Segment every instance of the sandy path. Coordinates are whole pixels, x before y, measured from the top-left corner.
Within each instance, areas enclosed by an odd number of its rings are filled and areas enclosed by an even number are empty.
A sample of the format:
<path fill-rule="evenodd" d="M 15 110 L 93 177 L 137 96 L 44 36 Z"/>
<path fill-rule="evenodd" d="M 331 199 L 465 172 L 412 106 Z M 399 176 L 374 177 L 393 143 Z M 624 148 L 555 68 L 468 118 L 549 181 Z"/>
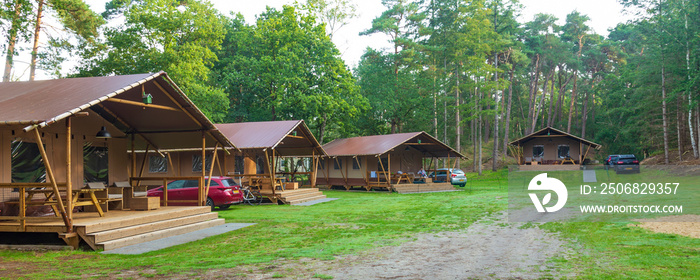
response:
<path fill-rule="evenodd" d="M 527 279 L 546 277 L 562 278 L 548 259 L 553 257 L 567 255 L 565 241 L 552 234 L 535 227 L 524 227 L 522 223 L 506 224 L 506 214 L 501 214 L 479 221 L 464 231 L 419 235 L 415 241 L 408 242 L 396 247 L 384 247 L 376 249 L 344 267 L 337 268 L 325 273 L 336 277 L 333 279 L 461 279 L 482 278 L 504 279 L 512 278 Z"/>

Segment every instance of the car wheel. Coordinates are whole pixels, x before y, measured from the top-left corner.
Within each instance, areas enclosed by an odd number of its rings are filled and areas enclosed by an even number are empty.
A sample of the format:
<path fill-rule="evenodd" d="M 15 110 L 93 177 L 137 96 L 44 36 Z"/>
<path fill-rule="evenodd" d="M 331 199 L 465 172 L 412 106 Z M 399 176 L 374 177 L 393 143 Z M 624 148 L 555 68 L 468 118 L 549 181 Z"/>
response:
<path fill-rule="evenodd" d="M 216 210 L 215 209 L 214 203 L 212 199 L 211 198 L 207 198 L 206 205 L 206 206 L 210 206 L 211 210 L 212 211 Z"/>
<path fill-rule="evenodd" d="M 221 210 L 225 210 L 230 208 L 232 206 L 230 205 L 226 204 L 228 205 L 220 205 L 219 208 Z"/>

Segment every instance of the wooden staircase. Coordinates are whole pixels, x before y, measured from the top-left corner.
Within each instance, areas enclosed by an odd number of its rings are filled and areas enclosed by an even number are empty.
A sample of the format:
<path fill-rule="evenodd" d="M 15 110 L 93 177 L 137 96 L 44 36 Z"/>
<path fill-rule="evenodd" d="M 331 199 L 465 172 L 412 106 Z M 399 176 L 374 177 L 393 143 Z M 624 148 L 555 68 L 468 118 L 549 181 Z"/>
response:
<path fill-rule="evenodd" d="M 456 190 L 451 184 L 447 183 L 426 183 L 424 184 L 397 184 L 393 185 L 394 190 L 399 193 L 403 194 L 408 193 L 433 192 L 440 191 L 452 191 Z"/>
<path fill-rule="evenodd" d="M 290 190 L 280 191 L 276 192 L 277 196 L 279 200 L 286 204 L 292 205 L 310 201 L 326 198 L 326 196 L 317 188 L 302 188 L 295 190 Z"/>
<path fill-rule="evenodd" d="M 165 207 L 160 209 L 149 211 L 112 211 L 108 213 L 127 212 L 128 214 L 113 218 L 107 217 L 100 221 L 94 222 L 86 222 L 74 225 L 75 230 L 83 240 L 95 250 L 109 250 L 186 233 L 223 224 L 226 220 L 218 218 L 218 214 L 211 211 L 209 207 Z"/>

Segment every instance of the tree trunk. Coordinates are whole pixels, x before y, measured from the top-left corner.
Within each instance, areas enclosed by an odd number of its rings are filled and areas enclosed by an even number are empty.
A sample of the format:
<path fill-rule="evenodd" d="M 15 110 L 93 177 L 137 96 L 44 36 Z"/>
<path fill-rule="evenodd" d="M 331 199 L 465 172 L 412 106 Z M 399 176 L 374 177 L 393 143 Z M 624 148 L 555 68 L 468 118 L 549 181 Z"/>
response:
<path fill-rule="evenodd" d="M 693 117 L 692 95 L 686 86 L 686 93 L 688 101 L 688 122 L 689 134 L 693 151 L 694 158 L 697 159 L 700 157 L 696 143 L 694 130 Z M 687 81 L 692 81 L 691 75 L 690 62 L 690 49 L 689 45 L 688 22 L 688 16 L 685 7 L 685 0 L 682 0 L 682 4 L 684 12 L 684 17 L 685 23 L 684 23 L 686 39 L 685 44 L 686 50 L 685 57 L 686 63 Z"/>
<path fill-rule="evenodd" d="M 677 104 L 677 136 L 678 144 L 679 162 L 682 161 L 682 156 L 684 152 L 684 150 L 682 138 L 682 103 L 681 98 L 677 98 L 676 102 Z"/>
<path fill-rule="evenodd" d="M 461 152 L 461 132 L 460 107 L 459 109 L 460 103 L 460 81 L 459 68 L 457 65 L 455 68 L 455 79 L 456 83 L 455 94 L 455 113 L 456 135 L 456 141 L 455 145 L 457 152 Z M 457 158 L 457 168 L 460 168 L 460 164 Z"/>
<path fill-rule="evenodd" d="M 323 145 L 324 141 L 325 130 L 327 123 L 327 116 L 324 112 L 322 115 L 322 122 L 319 128 L 319 138 L 318 140 L 321 145 Z"/>
<path fill-rule="evenodd" d="M 581 138 L 585 138 L 586 136 L 586 126 L 588 110 L 588 104 L 589 100 L 588 99 L 588 92 L 584 92 L 584 101 L 581 122 Z"/>
<path fill-rule="evenodd" d="M 433 104 L 434 112 L 433 117 L 434 135 L 437 139 L 438 135 L 438 124 L 437 103 L 437 94 L 438 96 L 436 83 L 437 75 L 437 67 L 435 64 L 435 60 L 433 60 L 433 63 L 435 68 L 433 74 Z"/>
<path fill-rule="evenodd" d="M 662 108 L 663 130 L 664 154 L 664 160 L 665 164 L 669 165 L 669 154 L 668 131 L 668 123 L 667 108 L 666 99 L 665 76 L 665 64 L 663 54 L 662 55 L 661 81 L 662 99 Z"/>
<path fill-rule="evenodd" d="M 503 151 L 506 152 L 508 147 L 509 141 L 509 133 L 511 114 L 512 99 L 513 87 L 514 73 L 515 65 L 512 65 L 510 70 L 509 77 L 510 85 L 509 85 L 507 102 L 505 122 L 504 130 L 504 134 Z"/>
<path fill-rule="evenodd" d="M 567 128 L 566 132 L 571 134 L 571 126 L 574 109 L 576 96 L 577 92 L 577 71 L 574 71 L 573 84 L 570 106 L 568 117 Z"/>
<path fill-rule="evenodd" d="M 483 134 L 482 127 L 483 129 L 482 121 L 481 106 L 480 104 L 482 99 L 482 95 L 481 92 L 478 92 L 478 99 L 477 103 L 478 105 L 477 109 L 478 117 L 478 122 L 477 126 L 478 134 L 478 140 L 477 138 L 478 144 L 478 173 L 481 177 L 482 173 L 483 158 L 482 155 L 483 149 L 482 145 L 483 139 Z"/>
<path fill-rule="evenodd" d="M 43 15 L 43 10 L 44 0 L 38 0 L 38 3 L 35 26 L 33 47 L 32 49 L 30 67 L 30 76 L 29 80 L 34 82 L 35 78 L 36 68 L 38 51 L 39 39 L 41 28 L 41 19 Z"/>
<path fill-rule="evenodd" d="M 533 110 L 532 123 L 531 121 L 530 133 L 534 132 L 537 126 L 537 121 L 539 117 L 540 112 L 543 105 L 544 100 L 546 96 L 547 88 L 551 72 L 551 69 L 546 75 L 545 73 L 545 78 L 543 88 L 543 92 L 539 103 Z"/>
<path fill-rule="evenodd" d="M 11 28 L 8 32 L 8 38 L 5 67 L 2 81 L 5 82 L 10 81 L 13 65 L 13 61 L 16 43 L 17 43 L 17 36 L 20 31 L 20 19 L 22 7 L 22 1 L 15 1 L 14 9 L 15 8 L 14 14 L 12 18 L 12 23 Z"/>
<path fill-rule="evenodd" d="M 499 101 L 500 103 L 499 95 L 499 91 L 498 68 L 498 52 L 495 55 L 495 62 L 494 62 L 496 70 L 495 73 L 496 89 L 494 97 L 495 101 L 494 127 L 493 147 L 492 160 L 492 171 L 496 171 L 498 164 L 498 152 L 499 130 Z"/>
<path fill-rule="evenodd" d="M 529 122 L 533 119 L 534 104 L 537 91 L 537 87 L 539 78 L 539 67 L 540 67 L 539 63 L 540 57 L 537 53 L 535 64 L 535 71 L 531 77 L 530 86 L 529 104 L 528 110 L 527 129 L 525 134 L 529 134 L 533 132 L 528 129 L 533 125 Z"/>

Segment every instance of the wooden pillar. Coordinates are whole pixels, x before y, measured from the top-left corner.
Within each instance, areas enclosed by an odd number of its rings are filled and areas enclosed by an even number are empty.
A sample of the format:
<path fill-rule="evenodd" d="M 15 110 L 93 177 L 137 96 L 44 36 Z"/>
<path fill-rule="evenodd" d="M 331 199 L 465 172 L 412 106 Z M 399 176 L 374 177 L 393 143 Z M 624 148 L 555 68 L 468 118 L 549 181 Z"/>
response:
<path fill-rule="evenodd" d="M 204 194 L 204 197 L 207 198 L 208 196 L 209 190 L 211 183 L 212 175 L 214 167 L 214 162 L 212 162 L 212 163 L 209 170 L 209 177 L 207 181 L 206 182 L 206 186 Z M 215 161 L 217 158 L 219 144 L 217 143 L 215 146 L 212 161 Z"/>
<path fill-rule="evenodd" d="M 38 128 L 33 128 L 37 144 L 39 150 L 46 169 L 48 179 L 51 181 L 52 187 L 58 204 L 58 208 L 60 213 L 62 217 L 68 233 L 72 232 L 72 222 L 68 218 L 65 207 L 61 198 L 60 194 L 54 174 L 49 162 L 46 152 L 44 148 L 40 133 L 39 134 Z"/>
<path fill-rule="evenodd" d="M 148 144 L 147 143 L 146 148 L 142 162 L 140 171 L 137 177 L 143 177 L 143 175 L 147 159 L 148 159 L 149 154 L 150 144 Z M 137 180 L 137 182 L 136 186 L 140 186 L 141 182 L 141 180 Z"/>
<path fill-rule="evenodd" d="M 201 206 L 205 205 L 206 203 L 204 195 L 203 184 L 204 177 L 206 176 L 205 170 L 206 170 L 206 137 L 205 132 L 202 132 L 202 144 L 201 165 L 202 163 L 201 171 L 201 175 L 202 179 L 199 180 L 198 192 L 199 196 L 198 197 L 199 201 L 198 205 Z"/>
<path fill-rule="evenodd" d="M 71 138 L 72 132 L 71 121 L 71 117 L 66 117 L 66 135 L 67 133 L 66 142 L 66 192 L 67 216 L 69 221 L 72 221 L 72 214 L 73 210 L 72 199 L 72 174 L 71 170 L 72 166 L 71 161 L 72 152 L 71 147 L 72 143 Z"/>
<path fill-rule="evenodd" d="M 131 134 L 131 177 L 135 177 L 136 175 L 136 162 L 135 143 L 135 135 L 133 134 Z"/>
<path fill-rule="evenodd" d="M 315 154 L 315 150 L 313 150 L 312 153 L 312 168 L 310 181 L 310 185 L 312 188 L 316 187 L 317 172 L 318 168 L 319 158 L 317 158 Z"/>

